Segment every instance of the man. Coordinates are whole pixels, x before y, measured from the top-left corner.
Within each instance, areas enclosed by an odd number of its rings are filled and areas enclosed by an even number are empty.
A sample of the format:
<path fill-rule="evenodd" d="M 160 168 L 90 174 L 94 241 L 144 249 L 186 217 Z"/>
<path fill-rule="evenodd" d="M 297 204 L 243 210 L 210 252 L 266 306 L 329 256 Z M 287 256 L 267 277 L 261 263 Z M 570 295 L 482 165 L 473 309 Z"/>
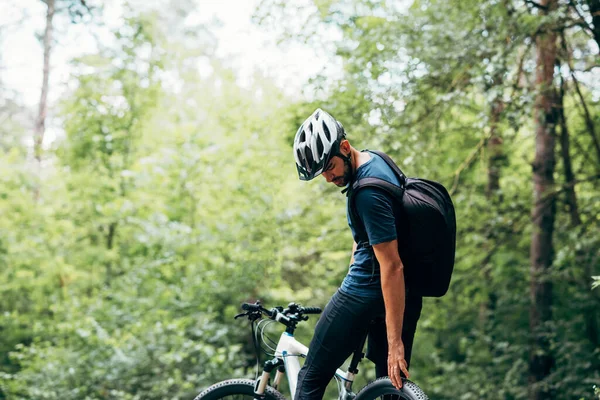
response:
<path fill-rule="evenodd" d="M 349 271 L 341 286 L 328 303 L 317 324 L 306 361 L 300 372 L 295 399 L 322 399 L 326 387 L 338 368 L 357 346 L 364 332 L 369 330 L 367 358 L 375 363 L 377 377 L 388 375 L 397 389 L 402 386 L 401 376 L 409 377 L 408 371 L 414 335 L 422 304 L 422 297 L 408 293 L 405 286 L 403 265 L 399 255 L 393 208 L 393 198 L 386 192 L 378 188 L 366 187 L 355 194 L 355 206 L 360 220 L 353 226 L 348 213 L 348 220 L 354 241 Z M 355 180 L 367 177 L 376 177 L 398 185 L 398 180 L 386 162 L 376 154 L 366 151 L 361 152 L 352 147 L 346 138 L 343 125 L 321 109 L 317 109 L 298 129 L 294 142 L 294 152 L 300 180 L 310 180 L 321 175 L 329 182 L 341 187 L 351 185 Z M 382 317 L 379 323 L 371 323 L 378 316 Z"/>

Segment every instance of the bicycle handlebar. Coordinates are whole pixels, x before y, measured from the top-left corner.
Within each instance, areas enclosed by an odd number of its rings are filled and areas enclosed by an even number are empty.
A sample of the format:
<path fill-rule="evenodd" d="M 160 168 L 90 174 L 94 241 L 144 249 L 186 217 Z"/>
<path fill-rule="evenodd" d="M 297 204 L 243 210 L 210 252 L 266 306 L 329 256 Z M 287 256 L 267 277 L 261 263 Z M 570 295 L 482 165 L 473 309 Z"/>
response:
<path fill-rule="evenodd" d="M 275 320 L 287 326 L 294 325 L 300 321 L 308 319 L 304 314 L 319 314 L 323 311 L 318 307 L 302 307 L 295 303 L 290 303 L 286 309 L 282 307 L 275 307 L 269 310 L 261 306 L 259 301 L 253 304 L 243 302 L 241 308 L 248 313 L 236 316 L 236 318 L 243 315 L 247 315 L 251 319 L 253 314 L 256 318 L 260 318 L 260 314 L 263 314 L 267 316 L 271 319 Z"/>
<path fill-rule="evenodd" d="M 272 315 L 272 311 L 268 310 L 263 307 L 257 302 L 256 304 L 243 303 L 241 307 L 244 311 L 259 311 L 269 316 L 270 318 Z"/>
<path fill-rule="evenodd" d="M 303 313 L 306 314 L 319 314 L 322 312 L 321 308 L 317 307 L 304 307 L 303 309 Z"/>

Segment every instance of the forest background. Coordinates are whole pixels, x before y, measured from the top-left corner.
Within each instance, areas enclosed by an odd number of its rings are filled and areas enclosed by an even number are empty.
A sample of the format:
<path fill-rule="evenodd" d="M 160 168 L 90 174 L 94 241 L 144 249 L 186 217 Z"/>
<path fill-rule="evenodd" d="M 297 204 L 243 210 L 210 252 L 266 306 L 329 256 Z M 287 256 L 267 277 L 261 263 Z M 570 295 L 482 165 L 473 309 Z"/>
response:
<path fill-rule="evenodd" d="M 440 181 L 451 191 L 457 212 L 458 238 L 455 271 L 449 293 L 441 299 L 426 298 L 417 333 L 410 374 L 432 399 L 598 399 L 594 386 L 600 386 L 600 289 L 593 289 L 595 276 L 600 275 L 600 8 L 599 0 L 313 0 L 262 0 L 253 12 L 253 23 L 278 41 L 280 47 L 311 46 L 316 57 L 302 60 L 304 72 L 319 66 L 305 82 L 300 74 L 295 91 L 279 83 L 272 72 L 258 69 L 247 75 L 218 52 L 219 40 L 212 23 L 190 23 L 206 1 L 171 0 L 141 7 L 139 2 L 123 3 L 123 14 L 92 51 L 72 58 L 66 88 L 52 101 L 53 54 L 68 28 L 107 29 L 102 3 L 89 0 L 43 0 L 44 22 L 39 34 L 43 74 L 37 107 L 28 107 L 0 75 L 0 399 L 190 399 L 213 382 L 232 377 L 254 377 L 255 361 L 248 324 L 232 320 L 242 302 L 260 299 L 267 307 L 295 302 L 323 307 L 347 272 L 352 241 L 345 216 L 345 197 L 321 179 L 308 183 L 298 181 L 290 146 L 297 127 L 318 106 L 342 121 L 354 147 L 386 150 L 408 174 Z M 0 40 L 10 40 L 12 27 L 28 23 L 25 18 L 0 26 Z M 313 318 L 297 335 L 308 343 L 315 322 Z M 361 383 L 375 376 L 366 363 L 361 369 Z M 52 124 L 56 135 L 49 141 L 47 125 Z"/>

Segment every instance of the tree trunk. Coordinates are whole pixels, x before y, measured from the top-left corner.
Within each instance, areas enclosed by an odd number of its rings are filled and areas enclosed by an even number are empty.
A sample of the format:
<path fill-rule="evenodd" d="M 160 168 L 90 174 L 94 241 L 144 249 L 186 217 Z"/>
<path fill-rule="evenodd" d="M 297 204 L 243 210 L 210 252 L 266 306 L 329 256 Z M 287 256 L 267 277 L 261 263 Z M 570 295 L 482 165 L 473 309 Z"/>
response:
<path fill-rule="evenodd" d="M 490 136 L 487 143 L 487 147 L 489 156 L 488 161 L 487 176 L 486 197 L 492 206 L 497 208 L 503 199 L 500 189 L 500 173 L 502 165 L 505 159 L 505 155 L 503 149 L 503 141 L 499 129 L 499 124 L 504 107 L 500 93 L 492 102 L 490 113 Z M 481 302 L 479 306 L 479 321 L 482 331 L 486 333 L 489 317 L 493 314 L 496 307 L 497 297 L 491 285 L 492 279 L 490 272 L 492 270 L 488 262 L 483 265 L 483 275 L 485 284 L 488 285 L 488 295 L 486 300 Z M 495 249 L 495 244 L 499 240 L 494 230 L 487 233 L 487 239 L 485 247 L 485 252 L 489 254 L 490 260 Z M 500 74 L 493 80 L 502 86 L 502 78 Z"/>
<path fill-rule="evenodd" d="M 116 221 L 109 224 L 108 231 L 106 239 L 107 250 L 111 251 L 114 245 L 114 241 L 117 225 Z M 112 261 L 108 260 L 106 263 L 106 272 L 105 283 L 110 288 L 113 275 L 112 266 Z"/>
<path fill-rule="evenodd" d="M 45 130 L 47 111 L 47 101 L 49 84 L 50 66 L 50 56 L 52 48 L 53 26 L 53 20 L 55 13 L 55 0 L 47 0 L 46 25 L 43 40 L 44 51 L 43 70 L 43 77 L 41 94 L 40 98 L 39 107 L 34 130 L 34 154 L 40 168 L 41 168 L 42 150 L 43 141 Z M 39 197 L 39 188 L 36 188 L 35 198 Z"/>
<path fill-rule="evenodd" d="M 562 160 L 566 183 L 566 201 L 568 206 L 571 219 L 571 225 L 575 227 L 581 224 L 581 220 L 578 207 L 575 189 L 575 177 L 573 172 L 570 151 L 570 145 L 569 134 L 566 119 L 564 112 L 564 103 L 565 83 L 563 78 L 561 76 L 561 84 L 558 102 L 559 107 L 560 131 L 561 156 Z"/>
<path fill-rule="evenodd" d="M 552 241 L 556 208 L 555 196 L 547 196 L 554 188 L 556 126 L 558 122 L 558 110 L 555 90 L 553 86 L 554 68 L 557 58 L 556 33 L 550 29 L 536 37 L 537 51 L 536 85 L 537 93 L 534 109 L 536 132 L 535 158 L 533 164 L 534 203 L 532 211 L 533 227 L 530 254 L 531 274 L 530 293 L 531 300 L 530 311 L 530 323 L 531 345 L 529 360 L 529 399 L 534 400 L 546 400 L 554 398 L 546 379 L 550 374 L 554 362 L 547 333 L 548 324 L 552 319 L 552 283 L 547 274 L 553 262 L 554 251 Z M 556 0 L 542 0 L 541 4 L 544 8 L 541 13 L 546 14 L 556 8 Z"/>
<path fill-rule="evenodd" d="M 490 137 L 487 145 L 489 154 L 488 167 L 488 180 L 486 190 L 486 194 L 488 198 L 492 198 L 496 192 L 500 189 L 500 170 L 505 157 L 503 150 L 503 141 L 499 131 L 498 126 L 502 112 L 504 108 L 504 104 L 501 98 L 496 98 L 492 103 L 490 127 Z M 497 199 L 500 203 L 502 200 L 501 195 Z"/>

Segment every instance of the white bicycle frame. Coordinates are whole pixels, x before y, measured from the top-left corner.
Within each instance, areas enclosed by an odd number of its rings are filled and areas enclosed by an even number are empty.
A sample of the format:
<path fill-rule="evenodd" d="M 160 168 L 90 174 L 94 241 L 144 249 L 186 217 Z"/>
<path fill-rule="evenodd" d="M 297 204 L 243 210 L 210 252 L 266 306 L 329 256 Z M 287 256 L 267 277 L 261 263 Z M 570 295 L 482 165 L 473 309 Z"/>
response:
<path fill-rule="evenodd" d="M 283 332 L 276 347 L 275 357 L 283 361 L 283 364 L 287 373 L 287 377 L 292 400 L 294 399 L 298 380 L 298 375 L 301 368 L 299 358 L 305 358 L 308 353 L 308 347 L 296 340 L 293 335 L 287 332 Z M 346 400 L 353 399 L 355 395 L 352 391 L 352 384 L 355 377 L 354 373 L 344 371 L 338 368 L 334 377 L 338 381 L 339 395 L 339 400 Z M 258 394 L 264 394 L 270 377 L 270 372 L 263 371 L 256 392 Z M 272 385 L 276 390 L 279 386 L 283 373 L 278 369 Z"/>

